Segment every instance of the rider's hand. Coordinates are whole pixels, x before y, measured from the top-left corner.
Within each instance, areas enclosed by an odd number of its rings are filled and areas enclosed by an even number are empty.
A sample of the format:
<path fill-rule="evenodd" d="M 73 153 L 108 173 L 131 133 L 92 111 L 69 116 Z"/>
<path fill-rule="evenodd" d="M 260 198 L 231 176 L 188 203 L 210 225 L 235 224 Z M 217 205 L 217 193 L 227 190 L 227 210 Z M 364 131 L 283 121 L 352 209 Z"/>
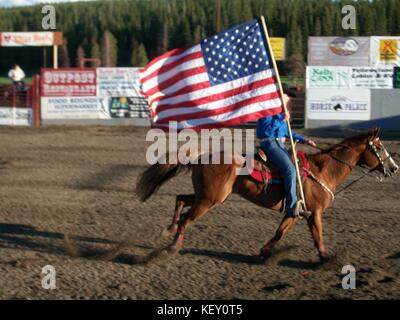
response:
<path fill-rule="evenodd" d="M 317 146 L 316 142 L 310 139 L 310 140 L 307 141 L 307 144 L 311 146 L 316 147 Z"/>
<path fill-rule="evenodd" d="M 285 107 L 284 108 L 284 112 L 283 110 L 285 120 L 290 120 L 290 115 L 289 111 L 290 103 L 290 98 L 287 94 L 283 94 L 283 102 Z"/>

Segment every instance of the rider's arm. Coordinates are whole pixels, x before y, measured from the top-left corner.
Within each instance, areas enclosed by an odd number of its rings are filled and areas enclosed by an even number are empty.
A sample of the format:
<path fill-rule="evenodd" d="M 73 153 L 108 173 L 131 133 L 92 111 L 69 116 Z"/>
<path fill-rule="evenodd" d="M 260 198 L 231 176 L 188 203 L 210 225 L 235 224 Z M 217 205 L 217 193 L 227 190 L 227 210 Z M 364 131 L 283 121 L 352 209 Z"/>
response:
<path fill-rule="evenodd" d="M 298 140 L 300 144 L 301 143 L 303 144 L 307 142 L 307 140 L 301 135 L 293 131 L 292 132 L 293 138 L 294 140 Z"/>

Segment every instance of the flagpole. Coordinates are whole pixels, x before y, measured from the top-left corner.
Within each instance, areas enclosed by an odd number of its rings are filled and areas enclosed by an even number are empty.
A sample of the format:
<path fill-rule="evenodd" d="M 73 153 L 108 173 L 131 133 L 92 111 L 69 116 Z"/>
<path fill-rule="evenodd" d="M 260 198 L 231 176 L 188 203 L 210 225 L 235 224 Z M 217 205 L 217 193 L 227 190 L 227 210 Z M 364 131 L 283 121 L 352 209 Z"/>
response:
<path fill-rule="evenodd" d="M 287 114 L 287 109 L 283 99 L 283 90 L 281 81 L 276 63 L 272 49 L 270 40 L 264 16 L 260 16 L 261 20 L 265 38 L 267 42 L 267 48 L 269 52 L 273 65 L 279 89 L 281 99 L 283 108 Z M 304 211 L 307 211 L 303 188 L 299 169 L 296 150 L 293 138 L 293 136 L 289 119 L 286 119 L 291 147 L 293 153 L 294 161 L 299 188 L 300 198 L 301 198 Z"/>

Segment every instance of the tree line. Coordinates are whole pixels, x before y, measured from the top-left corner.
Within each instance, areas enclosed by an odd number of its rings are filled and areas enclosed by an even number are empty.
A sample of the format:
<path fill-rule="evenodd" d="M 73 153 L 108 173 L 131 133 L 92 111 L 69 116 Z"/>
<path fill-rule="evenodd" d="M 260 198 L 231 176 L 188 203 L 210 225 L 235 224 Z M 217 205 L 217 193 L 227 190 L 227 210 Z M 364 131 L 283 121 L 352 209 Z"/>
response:
<path fill-rule="evenodd" d="M 54 4 L 56 11 L 56 23 L 57 31 L 63 31 L 64 43 L 59 49 L 60 57 L 60 66 L 70 67 L 79 66 L 82 58 L 94 58 L 99 60 L 103 66 L 143 66 L 151 59 L 169 49 L 188 46 L 197 43 L 202 39 L 215 33 L 218 26 L 222 29 L 265 15 L 271 36 L 286 37 L 288 61 L 281 66 L 285 73 L 296 72 L 296 66 L 301 62 L 306 60 L 308 36 L 341 36 L 400 35 L 400 0 L 220 0 L 220 20 L 216 22 L 217 0 L 113 0 Z M 4 74 L 13 63 L 17 63 L 30 72 L 37 72 L 47 60 L 47 66 L 52 65 L 51 49 L 26 47 L 22 48 L 0 48 L 0 73 Z M 25 7 L 9 8 L 0 8 L 0 31 L 41 31 L 41 23 L 43 16 L 41 12 L 42 5 Z M 357 13 L 357 25 L 355 30 L 343 30 L 341 25 L 342 17 L 341 8 L 348 3 L 354 5 Z M 89 65 L 97 66 L 98 62 L 94 61 Z"/>

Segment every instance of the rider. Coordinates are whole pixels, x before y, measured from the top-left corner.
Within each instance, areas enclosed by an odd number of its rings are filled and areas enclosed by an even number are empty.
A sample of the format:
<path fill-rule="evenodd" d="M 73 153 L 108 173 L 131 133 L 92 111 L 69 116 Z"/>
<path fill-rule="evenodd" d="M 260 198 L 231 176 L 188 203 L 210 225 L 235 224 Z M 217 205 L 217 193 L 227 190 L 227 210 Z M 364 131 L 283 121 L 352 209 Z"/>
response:
<path fill-rule="evenodd" d="M 296 179 L 296 169 L 287 150 L 284 145 L 286 140 L 289 136 L 288 126 L 286 120 L 289 121 L 290 115 L 288 111 L 286 111 L 290 105 L 290 99 L 286 93 L 283 96 L 283 100 L 285 104 L 284 112 L 275 115 L 258 119 L 256 130 L 257 138 L 261 140 L 261 147 L 269 158 L 278 168 L 283 176 L 285 192 L 286 206 L 286 215 L 293 217 L 298 217 L 302 206 L 297 196 Z M 293 132 L 293 139 L 297 140 L 301 143 L 306 143 L 315 147 L 316 143 L 312 140 L 307 140 L 299 134 Z"/>

